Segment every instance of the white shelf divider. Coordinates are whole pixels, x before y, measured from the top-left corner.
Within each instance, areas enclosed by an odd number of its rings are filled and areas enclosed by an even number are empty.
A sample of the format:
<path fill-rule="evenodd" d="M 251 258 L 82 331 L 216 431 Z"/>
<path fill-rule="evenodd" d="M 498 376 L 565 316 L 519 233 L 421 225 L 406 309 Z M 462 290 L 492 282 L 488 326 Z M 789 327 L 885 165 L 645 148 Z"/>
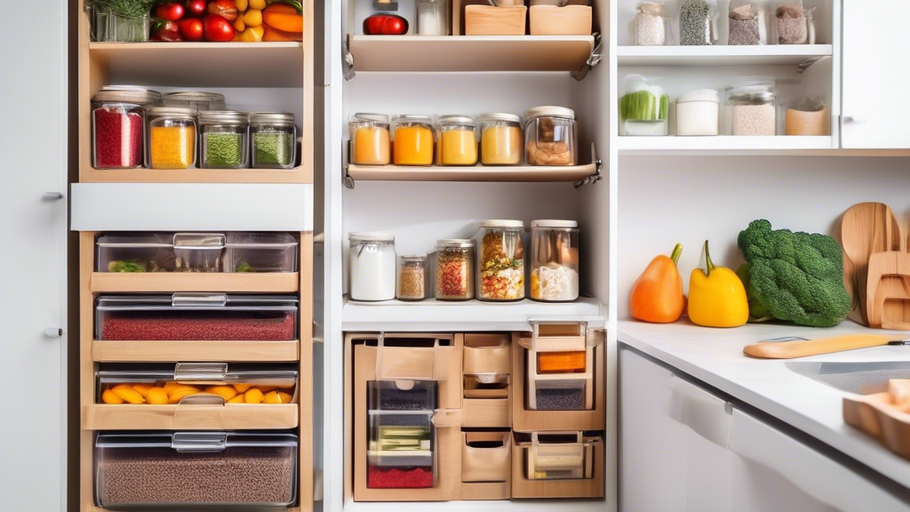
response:
<path fill-rule="evenodd" d="M 618 65 L 623 66 L 743 66 L 766 65 L 801 65 L 810 63 L 815 60 L 833 55 L 833 46 L 829 44 L 818 44 L 816 45 L 784 45 L 738 46 L 717 45 L 711 46 L 620 46 L 616 48 Z"/>
<path fill-rule="evenodd" d="M 656 153 L 689 153 L 698 152 L 736 155 L 741 156 L 753 154 L 766 155 L 779 153 L 810 152 L 836 149 L 832 136 L 665 136 L 620 136 L 618 140 L 618 148 L 622 155 L 644 155 Z"/>

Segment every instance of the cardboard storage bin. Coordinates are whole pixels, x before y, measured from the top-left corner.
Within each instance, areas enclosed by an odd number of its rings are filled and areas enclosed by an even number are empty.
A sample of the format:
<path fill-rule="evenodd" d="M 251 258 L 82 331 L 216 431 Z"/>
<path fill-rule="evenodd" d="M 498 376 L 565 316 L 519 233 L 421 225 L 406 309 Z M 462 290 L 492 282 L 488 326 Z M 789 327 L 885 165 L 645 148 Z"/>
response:
<path fill-rule="evenodd" d="M 501 7 L 488 5 L 466 5 L 464 9 L 465 23 L 465 35 L 525 35 L 526 29 L 527 7 L 522 5 Z"/>
<path fill-rule="evenodd" d="M 464 390 L 463 413 L 465 427 L 496 428 L 511 428 L 510 378 L 511 370 L 511 349 L 509 345 L 510 334 L 465 334 L 464 349 Z"/>
<path fill-rule="evenodd" d="M 585 5 L 570 5 L 561 6 L 552 5 L 531 5 L 529 12 L 531 35 L 590 35 L 592 31 L 592 22 L 593 16 L 592 7 Z"/>
<path fill-rule="evenodd" d="M 512 464 L 512 498 L 604 498 L 604 449 L 602 441 L 602 434 L 590 435 L 580 432 L 557 432 L 521 434 L 513 434 Z"/>
<path fill-rule="evenodd" d="M 462 500 L 489 500 L 508 499 L 512 496 L 510 486 L 512 467 L 511 448 L 512 444 L 511 432 L 463 432 L 464 441 L 462 447 Z"/>

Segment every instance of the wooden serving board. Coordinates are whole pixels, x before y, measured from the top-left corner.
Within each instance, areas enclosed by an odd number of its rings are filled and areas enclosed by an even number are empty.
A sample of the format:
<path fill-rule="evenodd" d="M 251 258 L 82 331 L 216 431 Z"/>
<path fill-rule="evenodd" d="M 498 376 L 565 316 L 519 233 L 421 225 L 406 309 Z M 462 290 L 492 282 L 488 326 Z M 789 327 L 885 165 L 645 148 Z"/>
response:
<path fill-rule="evenodd" d="M 891 451 L 904 458 L 910 460 L 910 413 L 901 412 L 893 405 L 891 395 L 887 392 L 862 396 L 845 397 L 843 403 L 843 415 L 845 422 L 865 432 L 878 440 Z"/>

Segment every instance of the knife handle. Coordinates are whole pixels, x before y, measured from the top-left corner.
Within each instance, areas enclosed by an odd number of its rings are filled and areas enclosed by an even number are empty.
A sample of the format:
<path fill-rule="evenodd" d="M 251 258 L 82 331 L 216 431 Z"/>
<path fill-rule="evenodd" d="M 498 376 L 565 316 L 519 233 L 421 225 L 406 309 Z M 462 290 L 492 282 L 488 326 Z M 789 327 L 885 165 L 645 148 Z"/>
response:
<path fill-rule="evenodd" d="M 886 345 L 893 340 L 895 336 L 868 334 L 854 334 L 820 339 L 791 341 L 776 343 L 767 342 L 748 345 L 742 350 L 746 355 L 757 358 L 770 359 L 789 359 L 837 352 Z"/>

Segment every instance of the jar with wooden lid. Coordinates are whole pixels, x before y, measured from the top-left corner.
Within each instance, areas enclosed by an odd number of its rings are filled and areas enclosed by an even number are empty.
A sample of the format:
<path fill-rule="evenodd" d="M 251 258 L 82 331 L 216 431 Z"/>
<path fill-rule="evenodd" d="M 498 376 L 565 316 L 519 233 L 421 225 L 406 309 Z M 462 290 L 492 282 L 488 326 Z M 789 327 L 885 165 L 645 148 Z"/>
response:
<path fill-rule="evenodd" d="M 392 118 L 393 164 L 398 165 L 431 166 L 434 161 L 434 142 L 433 121 L 432 117 L 424 115 L 399 115 Z"/>
<path fill-rule="evenodd" d="M 575 115 L 572 109 L 554 106 L 542 106 L 530 109 L 525 112 L 526 159 L 528 164 L 534 166 L 572 166 L 577 164 L 577 139 Z"/>
<path fill-rule="evenodd" d="M 522 147 L 524 139 L 520 116 L 506 113 L 490 113 L 480 115 L 481 145 L 481 164 L 486 165 L 519 165 L 522 161 Z"/>
<path fill-rule="evenodd" d="M 474 298 L 474 242 L 469 239 L 443 239 L 436 242 L 436 282 L 435 295 L 437 300 L 468 300 Z"/>
<path fill-rule="evenodd" d="M 478 159 L 477 150 L 476 121 L 472 116 L 446 115 L 439 118 L 437 125 L 437 153 L 436 160 L 438 165 L 463 166 L 471 166 L 476 164 Z"/>
<path fill-rule="evenodd" d="M 366 113 L 355 113 L 348 122 L 351 145 L 350 154 L 350 162 L 357 165 L 389 165 L 391 160 L 391 149 L 389 116 L 384 114 Z"/>
<path fill-rule="evenodd" d="M 196 158 L 196 129 L 195 112 L 192 108 L 160 106 L 148 110 L 149 126 L 147 160 L 147 166 L 154 169 L 186 169 L 195 166 Z"/>

